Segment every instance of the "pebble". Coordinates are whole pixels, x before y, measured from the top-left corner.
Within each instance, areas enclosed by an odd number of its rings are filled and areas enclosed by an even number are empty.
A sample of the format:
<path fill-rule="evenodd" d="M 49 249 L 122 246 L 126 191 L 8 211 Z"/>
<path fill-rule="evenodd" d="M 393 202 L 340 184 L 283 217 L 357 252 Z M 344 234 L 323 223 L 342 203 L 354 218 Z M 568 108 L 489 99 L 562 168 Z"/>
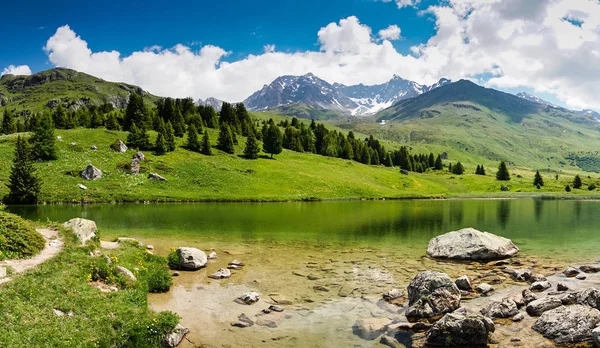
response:
<path fill-rule="evenodd" d="M 575 278 L 579 280 L 583 280 L 587 279 L 587 275 L 586 277 L 584 274 L 580 274 L 575 277 Z"/>

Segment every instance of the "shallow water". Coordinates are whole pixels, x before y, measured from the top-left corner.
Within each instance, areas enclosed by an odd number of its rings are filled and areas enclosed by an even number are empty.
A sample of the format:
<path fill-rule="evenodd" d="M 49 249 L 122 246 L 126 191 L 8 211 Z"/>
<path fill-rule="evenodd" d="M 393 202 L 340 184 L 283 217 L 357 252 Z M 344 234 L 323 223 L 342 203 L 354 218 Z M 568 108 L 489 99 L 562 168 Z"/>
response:
<path fill-rule="evenodd" d="M 380 301 L 381 293 L 393 288 L 405 289 L 409 281 L 417 272 L 429 269 L 443 271 L 453 276 L 465 274 L 475 277 L 489 271 L 489 267 L 475 264 L 437 262 L 424 257 L 428 241 L 436 235 L 466 227 L 473 227 L 510 238 L 521 248 L 520 259 L 525 263 L 535 260 L 541 273 L 553 273 L 552 267 L 598 260 L 600 201 L 491 200 L 442 200 L 438 201 L 362 201 L 306 203 L 261 203 L 146 204 L 71 206 L 8 207 L 10 211 L 31 219 L 65 221 L 73 217 L 83 217 L 97 221 L 103 240 L 122 236 L 133 237 L 155 246 L 157 253 L 166 255 L 171 247 L 192 246 L 207 250 L 214 247 L 219 259 L 210 262 L 207 268 L 197 272 L 182 272 L 170 293 L 150 296 L 151 306 L 158 310 L 172 310 L 181 315 L 183 324 L 193 330 L 189 337 L 196 345 L 217 346 L 302 346 L 321 347 L 342 346 L 373 347 L 378 341 L 365 341 L 352 334 L 352 324 L 359 318 L 383 318 L 404 320 L 402 307 Z M 247 265 L 226 280 L 213 280 L 206 277 L 233 259 L 244 261 Z M 261 293 L 261 301 L 251 306 L 236 304 L 233 299 L 249 290 Z M 243 329 L 230 326 L 242 312 L 257 321 L 256 325 Z M 288 302 L 283 313 L 260 314 L 261 310 L 278 301 Z M 511 281 L 498 272 L 498 290 L 511 285 Z"/>

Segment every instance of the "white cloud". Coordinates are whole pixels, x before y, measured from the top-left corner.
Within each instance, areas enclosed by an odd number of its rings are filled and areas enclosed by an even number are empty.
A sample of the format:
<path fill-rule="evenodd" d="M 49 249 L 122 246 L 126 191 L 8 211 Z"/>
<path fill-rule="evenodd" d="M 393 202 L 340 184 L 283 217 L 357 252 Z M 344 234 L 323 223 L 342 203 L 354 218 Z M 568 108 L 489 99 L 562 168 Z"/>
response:
<path fill-rule="evenodd" d="M 398 8 L 409 7 L 415 7 L 419 4 L 421 0 L 394 0 L 398 7 Z M 384 2 L 390 2 L 393 0 L 381 0 Z"/>
<path fill-rule="evenodd" d="M 324 26 L 317 33 L 318 49 L 304 52 L 279 52 L 273 45 L 266 45 L 262 54 L 249 56 L 233 62 L 223 61 L 229 52 L 222 48 L 208 45 L 202 46 L 198 51 L 182 44 L 169 49 L 142 50 L 123 57 L 118 51 L 92 52 L 86 42 L 67 26 L 59 28 L 45 46 L 50 62 L 56 66 L 72 68 L 113 81 L 122 81 L 139 85 L 157 95 L 180 97 L 206 98 L 211 96 L 230 101 L 240 101 L 281 75 L 298 75 L 310 72 L 330 82 L 375 84 L 387 81 L 395 74 L 422 83 L 431 84 L 443 77 L 477 79 L 483 75 L 492 75 L 486 85 L 505 88 L 529 87 L 540 93 L 552 93 L 571 107 L 600 109 L 600 63 L 600 3 L 586 0 L 448 0 L 437 6 L 432 6 L 424 11 L 435 18 L 435 35 L 426 42 L 410 48 L 411 54 L 400 54 L 390 42 L 396 34 L 386 29 L 374 35 L 371 29 L 352 16 Z M 572 23 L 564 18 L 581 22 L 581 26 Z M 397 1 L 405 5 L 416 1 Z"/>
<path fill-rule="evenodd" d="M 17 66 L 13 65 L 9 65 L 6 69 L 5 67 L 0 75 L 1 76 L 6 74 L 19 75 L 31 75 L 32 73 L 31 69 L 26 65 L 21 65 Z"/>
<path fill-rule="evenodd" d="M 378 34 L 380 39 L 383 40 L 396 40 L 400 39 L 401 33 L 401 28 L 396 25 L 390 25 L 390 26 L 386 28 L 379 31 Z"/>

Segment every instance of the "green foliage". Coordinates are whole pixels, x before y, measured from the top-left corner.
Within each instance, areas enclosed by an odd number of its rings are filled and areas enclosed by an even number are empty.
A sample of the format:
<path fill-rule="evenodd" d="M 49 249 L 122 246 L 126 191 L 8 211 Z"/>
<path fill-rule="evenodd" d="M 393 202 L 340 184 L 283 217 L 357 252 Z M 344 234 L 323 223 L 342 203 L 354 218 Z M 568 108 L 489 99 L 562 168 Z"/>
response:
<path fill-rule="evenodd" d="M 283 151 L 282 141 L 283 141 L 281 133 L 279 129 L 276 125 L 272 124 L 268 127 L 266 134 L 263 139 L 263 152 L 271 154 L 271 159 L 275 154 L 279 154 Z"/>
<path fill-rule="evenodd" d="M 148 270 L 147 280 L 148 284 L 148 289 L 150 293 L 161 293 L 168 292 L 173 283 L 172 277 L 167 268 L 165 267 L 153 267 Z"/>
<path fill-rule="evenodd" d="M 186 146 L 189 150 L 197 152 L 200 152 L 201 148 L 201 145 L 198 139 L 198 136 L 196 128 L 194 124 L 191 124 L 188 128 L 188 133 Z"/>
<path fill-rule="evenodd" d="M 210 141 L 209 136 L 207 131 L 205 131 L 203 135 L 200 152 L 205 155 L 207 156 L 211 156 L 212 155 L 212 151 Z"/>
<path fill-rule="evenodd" d="M 56 149 L 54 131 L 54 125 L 51 116 L 46 113 L 39 118 L 39 122 L 35 125 L 33 137 L 29 140 L 33 143 L 33 158 L 46 161 L 49 160 L 55 160 L 58 158 Z"/>
<path fill-rule="evenodd" d="M 179 257 L 175 248 L 172 248 L 169 253 L 167 257 L 167 261 L 169 268 L 173 270 L 177 270 L 178 269 L 180 264 L 179 261 Z"/>
<path fill-rule="evenodd" d="M 157 155 L 164 155 L 167 151 L 167 146 L 164 137 L 163 133 L 158 133 L 154 147 L 154 153 Z"/>
<path fill-rule="evenodd" d="M 567 192 L 571 192 L 571 187 L 568 185 L 565 186 L 565 191 Z"/>
<path fill-rule="evenodd" d="M 246 146 L 244 150 L 244 157 L 248 159 L 258 159 L 258 155 L 260 151 L 260 147 L 253 134 L 250 134 L 247 139 L 246 144 Z"/>
<path fill-rule="evenodd" d="M 106 129 L 109 130 L 120 130 L 120 125 L 117 118 L 115 114 L 115 113 L 110 112 L 112 113 L 109 113 L 106 122 Z"/>
<path fill-rule="evenodd" d="M 12 113 L 11 113 L 9 109 L 5 109 L 0 130 L 1 133 L 6 135 L 9 134 L 15 133 L 17 131 L 17 127 Z"/>
<path fill-rule="evenodd" d="M 148 123 L 149 119 L 148 111 L 144 103 L 143 99 L 140 95 L 136 93 L 132 93 L 129 98 L 129 99 L 125 113 L 123 128 L 127 131 L 131 131 L 134 124 L 138 129 L 144 129 Z"/>
<path fill-rule="evenodd" d="M 227 153 L 232 154 L 234 153 L 234 142 L 232 132 L 230 128 L 227 123 L 221 123 L 220 128 L 219 135 L 217 143 L 217 148 Z"/>
<path fill-rule="evenodd" d="M 174 128 L 170 121 L 168 121 L 165 126 L 165 130 L 164 135 L 166 143 L 166 147 L 168 152 L 174 151 L 176 147 L 175 142 L 175 138 L 176 134 L 174 130 Z"/>
<path fill-rule="evenodd" d="M 45 239 L 37 232 L 32 224 L 16 215 L 3 212 L 0 212 L 0 260 L 7 259 L 29 258 L 39 253 L 45 247 Z"/>
<path fill-rule="evenodd" d="M 507 181 L 511 180 L 510 174 L 504 161 L 501 161 L 500 165 L 499 165 L 497 174 L 496 175 L 496 179 L 500 181 Z"/>
<path fill-rule="evenodd" d="M 32 204 L 37 203 L 41 188 L 41 180 L 38 176 L 35 168 L 32 162 L 32 154 L 26 141 L 19 136 L 17 138 L 13 162 L 11 169 L 8 186 L 9 190 L 9 194 L 4 197 L 4 202 L 8 204 Z"/>
<path fill-rule="evenodd" d="M 465 170 L 461 162 L 459 161 L 457 164 L 452 167 L 452 173 L 456 175 L 461 175 L 463 174 Z"/>
<path fill-rule="evenodd" d="M 593 183 L 592 183 L 588 185 L 588 190 L 591 191 L 595 190 L 596 189 L 596 185 Z"/>
<path fill-rule="evenodd" d="M 152 149 L 152 147 L 149 136 L 144 126 L 142 124 L 142 128 L 138 128 L 137 123 L 132 123 L 130 127 L 130 131 L 127 137 L 126 143 L 128 147 L 135 149 L 142 150 L 148 150 Z"/>
<path fill-rule="evenodd" d="M 533 181 L 533 185 L 539 188 L 539 187 L 544 186 L 544 182 L 542 177 L 539 172 L 539 170 L 537 170 Z"/>
<path fill-rule="evenodd" d="M 580 189 L 582 186 L 582 181 L 579 175 L 580 174 L 576 175 L 574 179 L 572 184 L 573 188 L 578 189 Z"/>

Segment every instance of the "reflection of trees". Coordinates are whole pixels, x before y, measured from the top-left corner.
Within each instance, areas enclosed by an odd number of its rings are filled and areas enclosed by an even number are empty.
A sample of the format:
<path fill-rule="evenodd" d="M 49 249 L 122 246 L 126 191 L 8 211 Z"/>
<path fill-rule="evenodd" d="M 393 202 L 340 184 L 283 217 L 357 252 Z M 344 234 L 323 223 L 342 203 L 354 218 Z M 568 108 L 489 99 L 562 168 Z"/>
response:
<path fill-rule="evenodd" d="M 485 221 L 485 209 L 484 204 L 480 203 L 478 206 L 478 209 L 476 219 L 478 225 L 482 225 Z"/>
<path fill-rule="evenodd" d="M 464 203 L 466 203 L 462 201 L 457 201 L 450 205 L 450 224 L 454 225 L 455 226 L 462 226 L 463 218 L 464 217 L 463 212 Z"/>
<path fill-rule="evenodd" d="M 499 202 L 497 214 L 497 219 L 499 224 L 503 230 L 505 230 L 510 214 L 510 201 L 508 200 L 500 200 Z"/>
<path fill-rule="evenodd" d="M 574 208 L 576 220 L 579 221 L 580 219 L 582 208 L 581 201 L 575 201 L 574 204 Z"/>
<path fill-rule="evenodd" d="M 534 213 L 536 221 L 537 222 L 539 222 L 541 217 L 542 212 L 543 204 L 544 201 L 541 199 L 535 199 L 534 202 Z"/>

